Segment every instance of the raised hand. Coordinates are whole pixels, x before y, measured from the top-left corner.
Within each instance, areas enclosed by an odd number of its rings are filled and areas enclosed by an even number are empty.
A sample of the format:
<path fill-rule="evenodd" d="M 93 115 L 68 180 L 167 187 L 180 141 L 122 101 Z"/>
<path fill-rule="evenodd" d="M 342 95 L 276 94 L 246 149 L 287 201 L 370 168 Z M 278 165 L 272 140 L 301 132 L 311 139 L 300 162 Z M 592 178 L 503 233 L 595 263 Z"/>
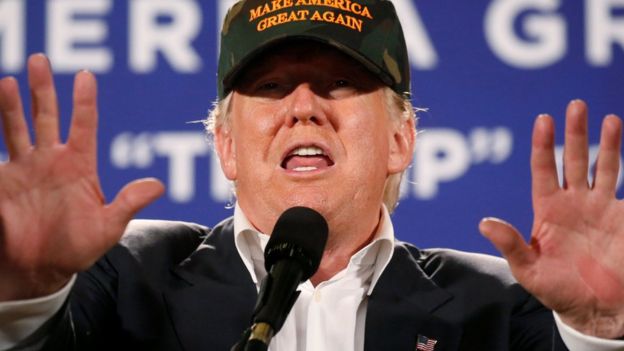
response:
<path fill-rule="evenodd" d="M 593 184 L 588 184 L 588 161 L 587 106 L 581 101 L 572 101 L 568 107 L 566 114 L 564 157 L 564 186 L 559 186 L 555 165 L 554 149 L 554 123 L 550 116 L 541 116 L 536 119 L 533 135 L 531 160 L 534 219 L 530 243 L 526 244 L 517 230 L 499 219 L 487 218 L 480 223 L 480 230 L 506 258 L 516 279 L 545 305 L 557 312 L 565 323 L 586 334 L 606 338 L 616 338 L 624 336 L 624 204 L 615 197 L 619 165 L 622 123 L 618 117 L 610 115 L 603 120 L 599 153 Z"/>
<path fill-rule="evenodd" d="M 11 77 L 0 80 L 0 111 L 6 144 L 10 160 L 0 167 L 0 301 L 29 298 L 49 294 L 61 288 L 76 272 L 86 269 L 118 241 L 131 217 L 139 210 L 157 198 L 163 191 L 163 185 L 155 179 L 137 180 L 125 186 L 111 204 L 106 204 L 98 179 L 96 153 L 97 106 L 96 101 L 97 90 L 94 76 L 87 72 L 80 72 L 75 77 L 72 120 L 68 140 L 64 145 L 59 138 L 59 115 L 55 89 L 47 58 L 40 54 L 30 56 L 28 63 L 29 83 L 31 94 L 35 144 L 31 143 L 16 80 Z"/>

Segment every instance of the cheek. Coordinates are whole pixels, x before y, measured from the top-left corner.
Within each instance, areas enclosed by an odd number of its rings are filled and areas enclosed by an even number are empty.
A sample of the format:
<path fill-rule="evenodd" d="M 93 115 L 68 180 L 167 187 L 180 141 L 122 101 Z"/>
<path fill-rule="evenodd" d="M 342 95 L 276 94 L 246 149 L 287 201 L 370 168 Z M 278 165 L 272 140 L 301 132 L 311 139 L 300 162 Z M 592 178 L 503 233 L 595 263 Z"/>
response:
<path fill-rule="evenodd" d="M 388 167 L 387 169 L 389 151 L 387 139 L 383 130 L 369 128 L 361 128 L 353 129 L 353 134 L 341 141 L 347 146 L 347 161 L 348 163 L 344 169 L 343 180 L 343 184 L 348 184 L 348 187 L 354 190 L 353 199 L 357 201 L 379 200 L 378 196 L 382 190 L 388 175 Z"/>
<path fill-rule="evenodd" d="M 284 104 L 260 102 L 254 101 L 253 98 L 247 98 L 239 103 L 234 114 L 236 117 L 234 122 L 243 127 L 241 132 L 246 134 L 245 137 L 256 138 L 260 138 L 268 136 L 274 136 L 282 123 L 281 118 L 283 114 Z"/>
<path fill-rule="evenodd" d="M 377 105 L 370 105 L 368 106 L 363 104 L 359 111 L 343 119 L 343 121 L 340 125 L 338 131 L 342 136 L 342 142 L 345 147 L 352 156 L 356 156 L 373 161 L 373 157 L 377 162 L 381 159 L 386 159 L 389 152 L 389 142 L 388 138 L 390 134 L 388 130 L 387 116 L 383 110 Z"/>
<path fill-rule="evenodd" d="M 263 172 L 261 166 L 269 161 L 270 152 L 273 140 L 281 125 L 279 115 L 278 106 L 275 106 L 267 104 L 255 103 L 247 98 L 243 101 L 239 101 L 232 109 L 232 124 L 233 136 L 236 141 L 236 160 L 238 169 L 244 173 L 239 172 L 239 179 L 246 174 L 253 174 L 258 175 Z"/>
<path fill-rule="evenodd" d="M 343 141 L 348 149 L 353 153 L 361 157 L 371 159 L 373 158 L 378 159 L 388 154 L 388 143 L 386 134 L 382 127 L 377 128 L 358 126 L 358 128 L 354 128 L 344 139 Z"/>

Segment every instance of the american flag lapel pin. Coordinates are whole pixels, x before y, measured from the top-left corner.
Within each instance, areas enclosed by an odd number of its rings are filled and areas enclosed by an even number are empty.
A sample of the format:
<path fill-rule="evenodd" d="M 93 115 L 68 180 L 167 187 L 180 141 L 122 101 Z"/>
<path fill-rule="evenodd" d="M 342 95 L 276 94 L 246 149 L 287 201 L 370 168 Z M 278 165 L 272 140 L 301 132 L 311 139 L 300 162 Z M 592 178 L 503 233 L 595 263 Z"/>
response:
<path fill-rule="evenodd" d="M 416 349 L 418 351 L 434 351 L 437 340 L 422 335 L 418 335 Z"/>

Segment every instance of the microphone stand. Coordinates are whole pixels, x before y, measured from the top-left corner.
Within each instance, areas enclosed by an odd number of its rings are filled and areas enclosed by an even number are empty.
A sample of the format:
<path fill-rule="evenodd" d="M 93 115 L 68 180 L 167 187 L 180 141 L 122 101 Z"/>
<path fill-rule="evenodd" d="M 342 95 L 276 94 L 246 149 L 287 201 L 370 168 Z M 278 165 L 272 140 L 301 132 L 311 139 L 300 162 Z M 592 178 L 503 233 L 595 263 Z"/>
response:
<path fill-rule="evenodd" d="M 273 337 L 273 330 L 268 323 L 255 323 L 244 332 L 240 340 L 232 347 L 230 351 L 267 351 L 272 337 Z"/>
<path fill-rule="evenodd" d="M 258 299 L 252 317 L 252 326 L 245 331 L 238 343 L 234 345 L 230 351 L 266 351 L 272 338 L 281 328 L 287 316 L 301 292 L 296 290 L 301 280 L 303 273 L 297 261 L 289 259 L 285 259 L 277 262 L 272 266 L 270 272 L 262 281 Z M 280 278 L 279 290 L 276 287 L 276 277 Z"/>

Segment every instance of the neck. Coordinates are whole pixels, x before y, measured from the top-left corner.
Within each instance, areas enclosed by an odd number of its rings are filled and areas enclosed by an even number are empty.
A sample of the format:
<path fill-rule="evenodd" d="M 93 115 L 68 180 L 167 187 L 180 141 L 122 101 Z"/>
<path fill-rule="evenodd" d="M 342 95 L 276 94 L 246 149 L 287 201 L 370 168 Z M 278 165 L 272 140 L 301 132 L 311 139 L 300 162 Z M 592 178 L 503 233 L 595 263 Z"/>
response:
<path fill-rule="evenodd" d="M 331 215 L 324 213 L 330 229 L 326 246 L 318 270 L 310 279 L 314 286 L 330 279 L 347 267 L 352 256 L 372 241 L 382 221 L 382 214 L 380 205 L 363 208 L 358 208 L 357 211 L 335 213 Z M 243 202 L 239 201 L 240 207 L 249 222 L 251 226 L 264 233 L 270 233 L 271 227 L 268 223 L 274 224 L 275 218 L 267 223 L 261 220 L 265 217 L 259 216 L 253 216 L 254 212 L 250 210 L 245 212 L 245 207 Z M 356 215 L 350 212 L 358 213 Z"/>
<path fill-rule="evenodd" d="M 361 240 L 350 240 L 343 236 L 330 234 L 326 248 L 325 248 L 321 262 L 317 271 L 310 279 L 310 280 L 315 287 L 322 282 L 328 280 L 347 267 L 352 256 L 371 242 L 375 236 L 382 218 L 380 217 L 376 224 L 367 236 L 358 236 Z M 334 240 L 338 238 L 343 240 Z"/>

